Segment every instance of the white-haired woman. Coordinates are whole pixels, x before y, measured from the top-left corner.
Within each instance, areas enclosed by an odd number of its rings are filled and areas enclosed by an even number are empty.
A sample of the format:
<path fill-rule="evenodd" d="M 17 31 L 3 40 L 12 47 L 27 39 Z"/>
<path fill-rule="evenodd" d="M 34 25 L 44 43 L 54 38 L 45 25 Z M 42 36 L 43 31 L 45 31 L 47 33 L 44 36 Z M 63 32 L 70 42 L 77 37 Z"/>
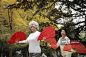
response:
<path fill-rule="evenodd" d="M 40 57 L 41 51 L 40 45 L 40 41 L 37 41 L 38 37 L 40 34 L 39 30 L 38 32 L 39 28 L 39 24 L 35 21 L 31 21 L 29 24 L 31 29 L 33 33 L 30 34 L 26 40 L 20 41 L 17 43 L 27 43 L 28 41 L 29 45 L 29 57 Z"/>

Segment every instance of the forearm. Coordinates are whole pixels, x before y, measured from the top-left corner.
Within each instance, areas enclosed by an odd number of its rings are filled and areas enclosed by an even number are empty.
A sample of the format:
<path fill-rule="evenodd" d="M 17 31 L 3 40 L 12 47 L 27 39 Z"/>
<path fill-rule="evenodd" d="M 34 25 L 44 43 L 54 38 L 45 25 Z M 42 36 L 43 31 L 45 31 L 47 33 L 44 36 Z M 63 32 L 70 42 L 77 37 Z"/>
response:
<path fill-rule="evenodd" d="M 24 41 L 19 41 L 19 43 L 27 43 L 29 41 L 26 40 L 22 40 Z"/>
<path fill-rule="evenodd" d="M 58 44 L 57 42 L 57 49 L 60 45 L 59 42 Z"/>

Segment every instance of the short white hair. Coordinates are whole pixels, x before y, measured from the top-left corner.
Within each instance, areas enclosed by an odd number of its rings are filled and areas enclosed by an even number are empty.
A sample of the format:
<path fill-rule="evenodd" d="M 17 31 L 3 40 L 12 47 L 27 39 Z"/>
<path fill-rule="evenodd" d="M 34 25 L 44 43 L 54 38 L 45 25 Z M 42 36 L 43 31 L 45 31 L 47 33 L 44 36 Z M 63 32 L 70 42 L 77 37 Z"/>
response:
<path fill-rule="evenodd" d="M 30 27 L 33 22 L 36 26 L 36 29 L 39 30 L 39 24 L 35 21 L 31 21 L 29 24 Z"/>

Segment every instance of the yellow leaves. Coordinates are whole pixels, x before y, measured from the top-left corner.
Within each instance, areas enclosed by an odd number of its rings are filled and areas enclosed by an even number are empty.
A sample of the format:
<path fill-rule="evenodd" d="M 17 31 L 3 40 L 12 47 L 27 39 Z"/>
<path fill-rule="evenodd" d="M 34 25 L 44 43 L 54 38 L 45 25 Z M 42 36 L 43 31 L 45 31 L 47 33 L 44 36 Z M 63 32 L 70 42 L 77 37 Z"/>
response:
<path fill-rule="evenodd" d="M 40 45 L 42 46 L 46 46 L 46 42 L 42 41 L 40 41 Z"/>
<path fill-rule="evenodd" d="M 9 4 L 13 4 L 16 3 L 16 0 L 9 0 Z"/>
<path fill-rule="evenodd" d="M 1 2 L 6 2 L 10 4 L 12 4 L 16 3 L 16 0 L 1 0 Z"/>
<path fill-rule="evenodd" d="M 4 19 L 0 19 L 0 21 L 4 21 Z M 0 24 L 1 24 L 1 23 L 0 22 Z"/>
<path fill-rule="evenodd" d="M 44 9 L 44 10 L 42 10 L 37 8 L 38 6 L 34 3 L 31 6 L 33 6 L 33 8 L 32 9 L 29 8 L 28 10 L 24 12 L 24 9 L 17 9 L 17 10 L 15 8 L 12 9 L 13 12 L 13 14 L 12 14 L 12 26 L 14 27 L 14 26 L 27 26 L 29 24 L 30 21 L 34 20 L 34 21 L 37 21 L 39 24 L 44 23 L 46 24 L 46 22 L 51 23 L 52 21 L 50 21 L 46 16 L 48 16 L 49 12 L 51 12 L 51 9 L 54 9 L 54 5 L 53 2 L 50 3 L 50 2 L 47 2 L 48 4 L 47 6 L 44 6 L 44 8 L 47 8 L 50 7 L 49 9 Z M 5 10 L 3 10 L 3 14 L 5 16 L 6 21 L 9 23 L 9 16 L 8 16 L 8 10 L 5 9 Z M 2 0 L 3 3 L 5 1 L 5 3 L 12 4 L 12 3 L 15 3 L 16 4 L 16 0 Z M 58 25 L 56 24 L 54 25 L 54 24 L 51 24 L 51 26 L 52 26 L 56 28 L 55 25 Z M 54 20 L 54 17 L 53 16 L 50 16 L 51 19 Z M 9 11 L 9 14 L 11 18 L 11 11 Z M 35 0 L 28 0 L 28 1 L 35 1 Z M 39 12 L 36 13 L 37 10 L 39 10 Z M 35 14 L 34 17 L 33 14 Z M 37 4 L 39 4 L 39 2 Z M 4 4 L 3 4 L 4 5 Z M 35 4 L 35 5 L 34 5 Z M 34 6 L 33 6 L 34 5 Z M 51 5 L 52 5 L 52 6 Z M 51 6 L 51 7 L 50 6 Z M 36 14 L 35 13 L 36 13 Z M 31 18 L 32 18 L 32 19 Z M 31 20 L 30 19 L 31 19 Z"/>
<path fill-rule="evenodd" d="M 40 16 L 40 22 L 44 22 L 44 20 L 43 16 Z"/>
<path fill-rule="evenodd" d="M 54 19 L 53 15 L 52 17 L 51 15 L 50 18 Z"/>
<path fill-rule="evenodd" d="M 1 7 L 0 8 L 0 13 L 1 15 L 0 16 L 3 18 L 0 18 L 0 23 L 2 20 L 2 23 L 5 19 L 7 23 L 9 22 L 8 18 L 9 20 L 8 15 L 8 11 L 9 10 L 5 9 L 8 4 L 5 2 L 3 1 L 5 0 L 1 0 L 0 3 Z M 2 25 L 1 23 L 1 27 L 5 27 Z M 6 0 L 6 1 L 7 1 L 8 0 Z"/>
<path fill-rule="evenodd" d="M 39 19 L 40 15 L 36 14 L 33 18 L 39 20 L 40 20 L 40 17 Z"/>
<path fill-rule="evenodd" d="M 48 13 L 46 9 L 42 11 L 40 11 L 40 12 L 45 15 L 47 15 Z M 46 13 L 47 14 L 45 14 L 45 13 Z"/>
<path fill-rule="evenodd" d="M 39 19 L 40 19 L 39 23 L 44 22 L 46 22 L 44 17 L 42 16 L 40 16 Z"/>
<path fill-rule="evenodd" d="M 29 11 L 26 11 L 27 14 L 30 19 L 33 15 L 32 14 L 32 10 L 29 9 Z"/>
<path fill-rule="evenodd" d="M 24 18 L 25 14 L 23 11 L 24 10 L 19 10 L 21 9 L 13 11 L 13 17 L 14 21 L 13 19 L 13 24 L 19 26 L 26 26 L 27 24 L 26 20 L 25 20 L 21 17 L 23 16 Z M 22 15 L 21 16 L 21 14 L 22 14 Z"/>
<path fill-rule="evenodd" d="M 26 0 L 31 2 L 32 1 L 32 2 L 35 1 L 35 0 Z"/>
<path fill-rule="evenodd" d="M 3 25 L 0 25 L 0 27 L 5 28 Z"/>
<path fill-rule="evenodd" d="M 8 2 L 8 0 L 0 0 L 3 2 Z"/>
<path fill-rule="evenodd" d="M 23 26 L 27 25 L 26 22 L 25 22 L 20 18 L 15 20 L 14 19 L 15 25 L 20 26 L 22 26 L 25 25 Z"/>
<path fill-rule="evenodd" d="M 53 3 L 54 2 L 48 3 L 47 1 L 48 5 L 43 8 L 46 8 L 52 5 Z"/>
<path fill-rule="evenodd" d="M 50 23 L 49 19 L 47 18 L 45 18 L 44 21 L 45 24 L 46 22 Z"/>
<path fill-rule="evenodd" d="M 33 8 L 33 11 L 37 11 L 38 9 L 37 10 L 37 6 L 36 4 Z"/>

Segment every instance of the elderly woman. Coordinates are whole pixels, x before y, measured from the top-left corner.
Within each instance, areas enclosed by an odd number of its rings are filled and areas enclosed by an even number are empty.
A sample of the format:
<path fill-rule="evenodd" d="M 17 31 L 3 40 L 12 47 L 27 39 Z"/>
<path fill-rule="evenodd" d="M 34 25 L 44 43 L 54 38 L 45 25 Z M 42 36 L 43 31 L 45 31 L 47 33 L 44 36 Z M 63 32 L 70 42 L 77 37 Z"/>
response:
<path fill-rule="evenodd" d="M 33 21 L 32 20 L 29 24 L 31 29 L 33 33 L 30 34 L 26 40 L 20 41 L 17 43 L 27 43 L 28 41 L 29 45 L 29 57 L 40 57 L 41 51 L 40 45 L 40 41 L 37 41 L 38 37 L 40 34 L 40 32 L 36 30 L 39 30 L 39 24 L 37 22 Z"/>
<path fill-rule="evenodd" d="M 70 39 L 66 36 L 67 32 L 67 31 L 64 27 L 61 29 L 61 33 L 62 37 L 60 38 L 59 39 L 57 43 L 57 48 L 60 46 L 62 56 L 65 57 L 71 57 L 72 52 L 64 51 L 63 49 L 65 45 L 66 44 L 70 44 Z M 52 46 L 47 44 L 48 47 L 50 47 Z"/>
<path fill-rule="evenodd" d="M 60 38 L 59 39 L 57 43 L 57 47 L 61 46 L 60 47 L 62 56 L 65 57 L 71 57 L 72 52 L 64 51 L 63 49 L 65 45 L 65 44 L 69 44 L 70 43 L 70 39 L 66 36 L 67 32 L 67 31 L 64 27 L 63 29 L 62 27 L 61 32 L 62 37 Z"/>

